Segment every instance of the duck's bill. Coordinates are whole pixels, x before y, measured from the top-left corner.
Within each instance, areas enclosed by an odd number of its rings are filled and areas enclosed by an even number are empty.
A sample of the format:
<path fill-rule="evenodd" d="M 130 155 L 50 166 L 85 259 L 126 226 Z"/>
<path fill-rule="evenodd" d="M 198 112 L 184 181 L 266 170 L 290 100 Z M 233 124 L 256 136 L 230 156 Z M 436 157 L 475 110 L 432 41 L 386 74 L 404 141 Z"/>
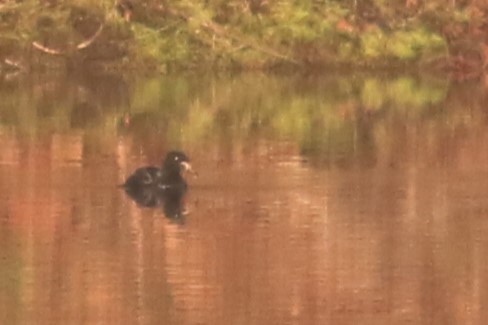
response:
<path fill-rule="evenodd" d="M 197 174 L 193 169 L 190 163 L 188 162 L 181 162 L 181 164 L 186 172 L 193 173 L 191 174 L 197 175 Z"/>

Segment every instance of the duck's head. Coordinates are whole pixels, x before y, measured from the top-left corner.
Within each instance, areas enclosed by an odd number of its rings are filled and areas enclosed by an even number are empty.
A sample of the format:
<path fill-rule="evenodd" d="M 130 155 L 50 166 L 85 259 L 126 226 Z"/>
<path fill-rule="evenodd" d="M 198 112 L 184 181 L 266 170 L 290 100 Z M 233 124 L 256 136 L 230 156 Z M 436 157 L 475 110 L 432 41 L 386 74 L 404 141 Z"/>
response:
<path fill-rule="evenodd" d="M 186 171 L 193 172 L 190 162 L 190 160 L 186 154 L 180 151 L 169 151 L 166 156 L 163 163 L 163 170 L 180 173 L 182 171 Z"/>

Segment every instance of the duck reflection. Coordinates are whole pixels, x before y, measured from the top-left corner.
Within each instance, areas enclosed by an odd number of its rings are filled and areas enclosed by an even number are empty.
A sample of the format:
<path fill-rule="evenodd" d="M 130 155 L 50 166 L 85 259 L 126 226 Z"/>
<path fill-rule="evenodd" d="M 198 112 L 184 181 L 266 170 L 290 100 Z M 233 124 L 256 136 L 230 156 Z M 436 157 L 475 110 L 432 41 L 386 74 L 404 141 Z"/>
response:
<path fill-rule="evenodd" d="M 175 220 L 183 220 L 185 214 L 184 201 L 184 197 L 187 191 L 187 184 L 182 175 L 182 171 L 192 171 L 188 156 L 180 151 L 171 151 L 166 155 L 161 168 L 153 166 L 142 167 L 135 170 L 133 174 L 128 177 L 123 186 L 128 196 L 136 202 L 140 206 L 154 208 L 161 207 L 166 217 Z"/>
<path fill-rule="evenodd" d="M 125 187 L 125 193 L 141 207 L 156 208 L 162 208 L 163 211 L 166 217 L 173 220 L 183 221 L 186 213 L 184 205 L 184 197 L 186 192 L 179 189 L 170 189 L 162 191 L 152 188 L 145 187 L 141 188 Z"/>

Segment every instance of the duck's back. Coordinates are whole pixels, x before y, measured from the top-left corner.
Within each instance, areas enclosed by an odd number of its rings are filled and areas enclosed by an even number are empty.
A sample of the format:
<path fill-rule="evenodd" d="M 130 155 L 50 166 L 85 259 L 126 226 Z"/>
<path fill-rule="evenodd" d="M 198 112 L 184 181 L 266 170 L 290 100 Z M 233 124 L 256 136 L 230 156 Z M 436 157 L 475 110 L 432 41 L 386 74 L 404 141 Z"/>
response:
<path fill-rule="evenodd" d="M 135 170 L 133 174 L 129 176 L 129 177 L 124 184 L 124 187 L 137 187 L 152 186 L 156 185 L 161 177 L 161 172 L 160 168 L 152 166 L 142 167 Z"/>

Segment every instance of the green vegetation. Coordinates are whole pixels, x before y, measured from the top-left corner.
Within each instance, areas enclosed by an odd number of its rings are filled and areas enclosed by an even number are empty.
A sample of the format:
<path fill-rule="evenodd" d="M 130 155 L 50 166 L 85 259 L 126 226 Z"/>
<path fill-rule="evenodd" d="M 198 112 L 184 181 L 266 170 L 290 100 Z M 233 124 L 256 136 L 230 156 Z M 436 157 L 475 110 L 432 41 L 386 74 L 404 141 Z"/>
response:
<path fill-rule="evenodd" d="M 61 1 L 7 0 L 0 3 L 0 59 L 6 66 L 18 68 L 66 67 L 72 69 L 89 65 L 105 69 L 131 69 L 150 71 L 165 71 L 178 68 L 193 69 L 230 67 L 261 68 L 280 66 L 334 66 L 392 67 L 417 66 L 436 68 L 443 67 L 460 72 L 469 72 L 485 64 L 484 48 L 485 23 L 488 6 L 479 1 L 446 2 L 442 0 L 425 1 L 337 0 L 292 1 L 278 0 L 211 0 L 203 2 L 192 0 L 169 0 L 164 2 L 153 0 L 115 2 L 106 0 L 96 1 L 91 0 Z"/>

